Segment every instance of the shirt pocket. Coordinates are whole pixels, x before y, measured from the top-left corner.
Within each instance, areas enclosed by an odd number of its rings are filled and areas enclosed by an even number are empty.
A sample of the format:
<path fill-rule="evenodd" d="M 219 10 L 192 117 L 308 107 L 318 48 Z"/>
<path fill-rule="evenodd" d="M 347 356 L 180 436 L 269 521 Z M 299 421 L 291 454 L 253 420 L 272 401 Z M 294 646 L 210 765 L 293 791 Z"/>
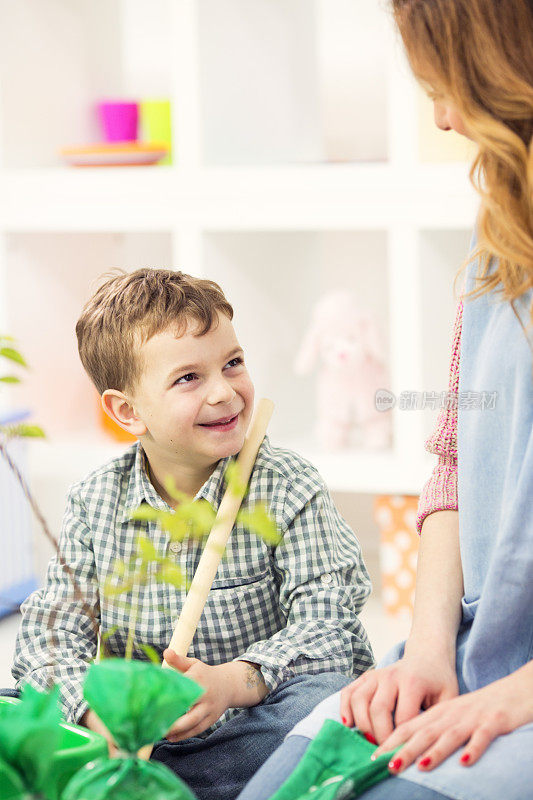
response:
<path fill-rule="evenodd" d="M 265 568 L 253 574 L 234 574 L 232 571 L 222 575 L 214 580 L 211 589 L 213 591 L 229 589 L 234 589 L 238 587 L 246 587 L 264 580 L 272 574 L 268 568 Z"/>
<path fill-rule="evenodd" d="M 266 569 L 259 573 L 221 575 L 213 584 L 202 615 L 193 644 L 194 656 L 211 664 L 224 663 L 242 655 L 255 643 L 269 638 L 286 624 L 280 615 L 279 602 L 279 591 L 270 569 Z"/>

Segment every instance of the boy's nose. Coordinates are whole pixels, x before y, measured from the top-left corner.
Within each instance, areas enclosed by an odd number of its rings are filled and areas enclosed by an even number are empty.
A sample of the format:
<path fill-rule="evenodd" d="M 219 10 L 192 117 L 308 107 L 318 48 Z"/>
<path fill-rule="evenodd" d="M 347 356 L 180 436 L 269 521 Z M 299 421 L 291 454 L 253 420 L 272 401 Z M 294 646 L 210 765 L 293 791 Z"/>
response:
<path fill-rule="evenodd" d="M 208 395 L 208 404 L 215 405 L 219 403 L 230 403 L 235 398 L 236 393 L 232 386 L 223 378 L 212 383 Z"/>

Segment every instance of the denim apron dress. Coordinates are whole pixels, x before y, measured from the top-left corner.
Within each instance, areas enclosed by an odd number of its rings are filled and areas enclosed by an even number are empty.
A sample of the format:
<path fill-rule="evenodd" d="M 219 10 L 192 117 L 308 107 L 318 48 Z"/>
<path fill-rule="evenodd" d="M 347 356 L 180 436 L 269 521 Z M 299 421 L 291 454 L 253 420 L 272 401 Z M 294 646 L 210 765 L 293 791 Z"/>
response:
<path fill-rule="evenodd" d="M 460 543 L 464 582 L 461 625 L 458 633 L 456 668 L 461 694 L 480 688 L 516 670 L 533 658 L 533 374 L 531 329 L 528 338 L 509 302 L 504 302 L 496 291 L 474 299 L 465 299 L 461 339 L 458 421 L 458 490 Z M 533 797 L 533 722 L 493 741 L 477 763 L 467 768 L 459 764 L 460 749 L 431 772 L 421 772 L 414 764 L 393 780 L 412 781 L 456 800 L 527 800 Z M 289 733 L 314 738 L 326 717 L 339 720 L 339 692 L 324 701 Z M 514 302 L 515 310 L 527 330 L 533 293 L 529 291 Z M 474 288 L 478 262 L 471 263 L 467 270 L 465 292 Z M 392 650 L 378 666 L 391 664 L 403 655 L 403 642 Z M 394 785 L 389 781 L 390 799 L 394 799 Z"/>

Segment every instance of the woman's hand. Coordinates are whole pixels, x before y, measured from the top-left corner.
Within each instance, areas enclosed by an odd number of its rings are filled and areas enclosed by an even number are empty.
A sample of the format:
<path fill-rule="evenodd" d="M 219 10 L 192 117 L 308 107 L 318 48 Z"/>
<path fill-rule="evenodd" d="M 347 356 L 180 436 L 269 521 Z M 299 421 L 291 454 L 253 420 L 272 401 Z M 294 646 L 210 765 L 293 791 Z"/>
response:
<path fill-rule="evenodd" d="M 459 760 L 465 767 L 474 764 L 497 736 L 509 733 L 520 726 L 533 721 L 533 661 L 515 672 L 478 690 L 439 703 L 423 713 L 399 725 L 394 732 L 381 743 L 372 758 L 403 745 L 395 755 L 389 766 L 395 774 L 404 770 L 420 756 L 419 769 L 430 770 L 437 766 L 460 747 L 465 745 Z"/>
<path fill-rule="evenodd" d="M 450 658 L 443 655 L 433 655 L 414 649 L 408 652 L 406 647 L 406 653 L 402 659 L 387 667 L 366 672 L 341 692 L 341 714 L 344 724 L 350 727 L 357 726 L 372 742 L 381 744 L 389 737 L 395 727 L 418 716 L 420 711 L 458 694 L 458 685 L 455 671 Z"/>
<path fill-rule="evenodd" d="M 167 648 L 164 653 L 165 662 L 196 682 L 205 689 L 204 694 L 188 712 L 177 720 L 164 737 L 173 743 L 198 735 L 214 724 L 228 708 L 248 707 L 259 703 L 268 692 L 259 668 L 245 661 L 233 661 L 214 666 L 209 665 L 197 659 L 179 655 Z"/>

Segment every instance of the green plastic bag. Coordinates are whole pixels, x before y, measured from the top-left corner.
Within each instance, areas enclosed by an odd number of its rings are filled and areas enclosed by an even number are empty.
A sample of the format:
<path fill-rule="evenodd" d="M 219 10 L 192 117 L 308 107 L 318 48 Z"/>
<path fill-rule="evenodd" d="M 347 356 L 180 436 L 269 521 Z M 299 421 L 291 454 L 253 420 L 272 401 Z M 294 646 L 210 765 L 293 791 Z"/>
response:
<path fill-rule="evenodd" d="M 30 797 L 33 793 L 46 795 L 46 783 L 52 764 L 52 756 L 58 745 L 61 734 L 60 726 L 61 716 L 59 705 L 59 690 L 57 686 L 51 691 L 44 694 L 28 684 L 23 687 L 20 703 L 0 705 L 0 755 L 2 779 L 0 783 L 0 800 Z"/>
<path fill-rule="evenodd" d="M 204 692 L 201 687 L 177 671 L 146 662 L 117 659 L 106 659 L 90 666 L 84 686 L 84 697 L 109 730 L 123 755 L 117 758 L 93 761 L 82 769 L 69 781 L 61 800 L 194 800 L 194 795 L 183 782 L 161 763 L 139 759 L 136 754 L 139 749 L 160 739 L 177 719 L 187 711 Z"/>
<path fill-rule="evenodd" d="M 15 769 L 2 759 L 0 759 L 0 796 L 1 800 L 28 800 L 32 796 L 27 793 L 24 783 Z"/>
<path fill-rule="evenodd" d="M 49 800 L 59 800 L 65 785 L 75 772 L 88 762 L 107 755 L 108 750 L 107 743 L 103 736 L 88 729 L 61 721 L 58 727 L 59 711 L 57 706 L 58 694 L 56 689 L 51 695 L 43 694 L 30 687 L 23 690 L 22 700 L 0 696 L 0 800 L 13 800 L 19 797 L 30 797 L 29 792 L 40 791 L 40 797 Z"/>
<path fill-rule="evenodd" d="M 388 766 L 392 753 L 385 753 L 372 762 L 370 757 L 376 748 L 357 729 L 350 729 L 333 720 L 327 720 L 306 751 L 298 766 L 270 800 L 351 800 L 358 797 L 374 785 L 390 776 Z"/>

